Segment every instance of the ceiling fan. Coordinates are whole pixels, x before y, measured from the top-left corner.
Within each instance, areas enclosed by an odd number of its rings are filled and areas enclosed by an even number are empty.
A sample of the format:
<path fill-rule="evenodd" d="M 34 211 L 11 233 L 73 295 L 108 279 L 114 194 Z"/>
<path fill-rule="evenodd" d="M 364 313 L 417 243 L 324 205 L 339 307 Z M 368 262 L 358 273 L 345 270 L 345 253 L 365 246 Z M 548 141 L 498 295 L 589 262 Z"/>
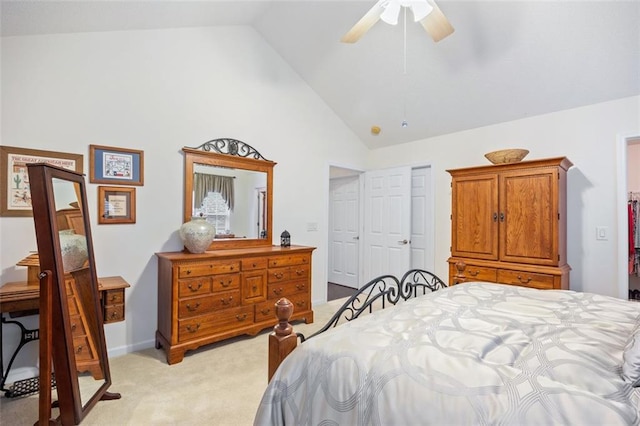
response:
<path fill-rule="evenodd" d="M 413 14 L 415 22 L 420 22 L 423 27 L 436 43 L 454 32 L 454 29 L 440 9 L 433 0 L 380 0 L 341 38 L 341 42 L 348 43 L 354 43 L 360 39 L 371 27 L 381 19 L 385 22 L 393 25 L 397 24 L 401 8 L 410 8 Z"/>

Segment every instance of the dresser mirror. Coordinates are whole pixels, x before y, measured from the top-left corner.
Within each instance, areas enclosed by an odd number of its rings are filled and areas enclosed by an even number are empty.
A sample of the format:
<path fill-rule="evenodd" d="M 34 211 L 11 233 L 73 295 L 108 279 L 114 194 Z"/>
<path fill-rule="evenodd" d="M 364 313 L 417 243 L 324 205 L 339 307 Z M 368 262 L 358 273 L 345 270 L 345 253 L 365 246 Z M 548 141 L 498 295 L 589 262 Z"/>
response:
<path fill-rule="evenodd" d="M 276 163 L 265 159 L 261 154 L 248 144 L 234 139 L 215 139 L 195 148 L 183 147 L 185 162 L 184 213 L 182 221 L 186 222 L 195 216 L 203 216 L 216 227 L 216 236 L 208 250 L 232 248 L 267 246 L 272 245 L 272 204 L 273 168 Z"/>
<path fill-rule="evenodd" d="M 111 383 L 100 300 L 89 221 L 83 175 L 68 170 L 45 164 L 28 164 L 28 171 L 41 272 L 48 271 L 52 279 L 42 282 L 51 284 L 52 304 L 47 310 L 50 316 L 52 345 L 51 350 L 55 375 L 61 424 L 78 424 L 99 399 L 118 399 L 119 395 L 106 392 Z M 51 360 L 41 359 L 39 364 L 43 365 Z M 50 392 L 50 389 L 41 387 L 40 392 Z"/>

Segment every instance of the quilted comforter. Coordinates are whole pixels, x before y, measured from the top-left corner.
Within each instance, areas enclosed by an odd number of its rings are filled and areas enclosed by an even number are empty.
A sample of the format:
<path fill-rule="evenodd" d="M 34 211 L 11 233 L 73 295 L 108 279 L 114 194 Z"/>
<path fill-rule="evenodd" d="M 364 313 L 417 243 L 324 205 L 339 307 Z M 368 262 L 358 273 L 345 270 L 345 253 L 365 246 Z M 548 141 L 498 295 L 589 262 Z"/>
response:
<path fill-rule="evenodd" d="M 621 377 L 623 351 L 640 327 L 640 304 L 592 294 L 569 291 L 545 291 L 513 286 L 484 283 L 467 283 L 434 292 L 344 324 L 306 341 L 285 359 L 266 389 L 255 418 L 255 425 L 405 425 L 424 424 L 523 425 L 527 424 L 640 425 L 640 391 Z"/>

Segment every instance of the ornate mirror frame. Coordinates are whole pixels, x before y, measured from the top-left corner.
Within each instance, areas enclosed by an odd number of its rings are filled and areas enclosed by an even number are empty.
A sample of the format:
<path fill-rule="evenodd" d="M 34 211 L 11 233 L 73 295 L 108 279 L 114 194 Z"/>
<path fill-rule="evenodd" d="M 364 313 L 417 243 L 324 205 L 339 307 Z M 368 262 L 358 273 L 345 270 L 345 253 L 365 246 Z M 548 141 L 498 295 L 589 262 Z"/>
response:
<path fill-rule="evenodd" d="M 265 159 L 259 152 L 249 145 L 241 141 L 227 138 L 222 138 L 209 141 L 195 148 L 189 147 L 183 147 L 185 165 L 184 170 L 184 192 L 183 223 L 190 221 L 193 215 L 194 193 L 194 177 L 195 167 L 199 164 L 230 169 L 236 169 L 257 172 L 262 172 L 266 174 L 266 192 L 265 196 L 266 204 L 264 211 L 265 234 L 263 238 L 215 238 L 208 250 L 268 246 L 272 246 L 272 220 L 273 198 L 273 168 L 276 164 L 275 162 Z"/>
<path fill-rule="evenodd" d="M 50 279 L 41 279 L 40 285 L 51 285 L 42 294 L 51 294 L 51 306 L 48 310 L 51 329 L 43 332 L 50 337 L 60 413 L 59 422 L 64 425 L 79 424 L 94 405 L 101 399 L 118 399 L 120 395 L 107 392 L 111 384 L 111 380 L 95 264 L 84 177 L 79 173 L 42 163 L 27 165 L 28 169 L 34 220 L 37 240 L 41 277 L 48 275 Z M 76 250 L 73 266 L 68 257 L 63 257 L 62 231 L 66 231 L 86 242 L 86 259 L 83 252 L 79 260 Z M 82 327 L 86 341 L 79 345 L 73 340 L 75 327 Z M 49 387 L 41 383 L 40 393 L 52 391 Z M 89 367 L 84 356 L 89 350 L 92 355 Z M 81 324 L 77 326 L 74 319 L 82 311 Z M 40 359 L 41 366 L 51 363 L 51 359 Z M 68 210 L 77 210 L 76 215 L 70 216 Z M 60 207 L 63 197 L 65 205 Z M 75 200 L 67 205 L 70 199 Z"/>

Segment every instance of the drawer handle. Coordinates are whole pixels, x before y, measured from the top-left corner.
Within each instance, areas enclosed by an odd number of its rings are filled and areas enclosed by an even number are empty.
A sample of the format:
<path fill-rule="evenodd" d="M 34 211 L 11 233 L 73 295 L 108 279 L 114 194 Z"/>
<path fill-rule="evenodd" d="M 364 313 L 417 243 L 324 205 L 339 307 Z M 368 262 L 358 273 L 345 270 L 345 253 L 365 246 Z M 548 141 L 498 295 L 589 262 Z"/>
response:
<path fill-rule="evenodd" d="M 517 278 L 520 282 L 525 284 L 529 283 L 532 279 L 533 278 L 529 277 L 525 279 L 522 278 L 521 275 L 518 275 Z"/>
<path fill-rule="evenodd" d="M 268 308 L 266 309 L 261 310 L 261 314 L 265 316 L 269 314 L 271 311 L 272 310 Z"/>
<path fill-rule="evenodd" d="M 297 284 L 296 287 L 299 290 L 305 289 L 306 287 L 306 285 L 304 284 Z"/>
<path fill-rule="evenodd" d="M 253 263 L 252 266 L 254 268 L 258 265 L 255 263 Z"/>
<path fill-rule="evenodd" d="M 186 326 L 187 330 L 192 333 L 194 333 L 199 329 L 201 324 L 199 323 L 197 323 L 194 328 L 191 324 L 190 324 Z"/>
<path fill-rule="evenodd" d="M 77 325 L 76 323 L 72 323 L 71 326 L 71 331 L 74 332 L 76 331 Z"/>
<path fill-rule="evenodd" d="M 83 350 L 84 349 L 83 345 L 79 345 L 76 349 L 76 354 L 80 354 Z"/>
<path fill-rule="evenodd" d="M 114 302 L 115 301 L 119 298 L 118 297 L 117 295 L 111 295 L 110 297 L 110 301 Z"/>
<path fill-rule="evenodd" d="M 296 306 L 301 307 L 305 306 L 307 304 L 303 301 L 297 301 L 296 304 Z"/>
<path fill-rule="evenodd" d="M 191 312 L 192 312 L 196 311 L 199 307 L 200 306 L 200 302 L 197 302 L 194 307 L 190 307 L 192 306 L 189 304 L 186 305 L 187 310 Z"/>
<path fill-rule="evenodd" d="M 281 295 L 283 291 L 283 289 L 281 288 L 277 288 L 279 289 L 274 289 L 273 291 L 275 295 Z"/>
<path fill-rule="evenodd" d="M 119 316 L 117 312 L 115 311 L 114 311 L 110 313 L 110 319 L 117 319 Z"/>
<path fill-rule="evenodd" d="M 258 287 L 255 285 L 252 286 L 252 291 L 255 291 L 253 292 L 257 291 Z"/>
<path fill-rule="evenodd" d="M 230 286 L 232 282 L 232 280 L 229 280 L 225 282 L 226 281 L 220 280 L 220 282 L 221 286 L 226 288 Z"/>
<path fill-rule="evenodd" d="M 187 275 L 190 275 L 191 274 L 191 270 L 189 268 L 186 272 Z"/>
<path fill-rule="evenodd" d="M 234 270 L 234 266 L 230 266 L 230 271 L 233 271 Z"/>
<path fill-rule="evenodd" d="M 470 270 L 469 273 L 470 275 L 474 277 L 478 275 L 479 271 L 479 270 L 474 271 Z"/>
<path fill-rule="evenodd" d="M 197 288 L 193 288 L 192 284 L 190 283 L 188 286 L 188 287 L 192 292 L 196 292 L 200 289 L 202 288 L 202 282 L 199 282 L 197 286 Z"/>
<path fill-rule="evenodd" d="M 221 303 L 224 305 L 228 305 L 232 302 L 233 298 L 232 296 L 227 299 L 221 299 Z"/>
<path fill-rule="evenodd" d="M 296 274 L 299 276 L 302 276 L 304 274 L 304 270 L 296 270 Z"/>
<path fill-rule="evenodd" d="M 247 314 L 246 313 L 241 315 L 236 315 L 236 319 L 239 321 L 243 321 L 247 318 Z"/>
<path fill-rule="evenodd" d="M 275 273 L 275 277 L 278 279 L 282 279 L 284 275 L 282 274 L 284 273 L 277 272 L 279 273 Z"/>

